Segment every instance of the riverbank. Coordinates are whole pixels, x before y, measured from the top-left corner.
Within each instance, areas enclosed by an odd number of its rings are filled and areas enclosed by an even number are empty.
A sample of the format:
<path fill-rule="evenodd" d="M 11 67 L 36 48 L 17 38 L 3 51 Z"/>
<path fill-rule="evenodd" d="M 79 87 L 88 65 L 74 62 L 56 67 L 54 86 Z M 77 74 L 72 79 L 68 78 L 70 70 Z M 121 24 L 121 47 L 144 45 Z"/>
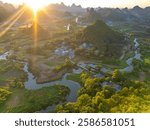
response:
<path fill-rule="evenodd" d="M 21 90 L 12 91 L 17 95 L 16 93 L 24 93 L 24 92 L 20 92 L 24 90 L 25 92 L 26 93 L 31 93 L 36 92 L 35 96 L 39 96 L 38 95 L 41 90 L 40 96 L 41 94 L 45 95 L 38 101 L 44 102 L 48 100 L 52 100 L 49 98 L 45 99 L 45 96 L 49 96 L 45 93 L 41 93 L 48 89 L 48 91 L 54 88 L 57 90 L 57 85 L 59 85 L 63 87 L 66 86 L 70 92 L 67 97 L 67 94 L 62 97 L 62 99 L 66 98 L 66 102 L 75 102 L 77 98 L 77 95 L 78 91 L 81 87 L 79 83 L 80 83 L 80 75 L 82 72 L 84 70 L 89 72 L 89 68 L 91 73 L 93 69 L 93 71 L 92 75 L 95 77 L 104 77 L 108 72 L 112 72 L 114 71 L 109 68 L 107 69 L 103 67 L 98 71 L 96 71 L 98 65 L 97 65 L 93 63 L 80 63 L 76 64 L 79 66 L 77 68 L 72 70 L 74 72 L 70 73 L 65 73 L 62 77 L 61 75 L 62 78 L 58 80 L 46 82 L 39 83 L 36 76 L 30 71 L 28 63 L 20 61 L 20 63 L 24 65 L 23 70 L 25 74 L 26 72 L 27 77 L 26 81 L 24 83 L 25 89 Z M 128 66 L 123 69 L 125 72 L 132 72 L 134 67 L 132 63 L 134 58 L 135 59 L 141 60 L 140 56 L 141 56 L 140 52 L 137 51 L 139 46 L 139 44 L 137 41 L 137 39 L 135 39 L 134 42 L 134 46 L 136 47 L 135 51 L 135 55 L 132 57 L 128 57 L 130 58 L 126 60 Z M 62 100 L 61 100 L 58 95 L 58 98 L 53 100 L 57 102 L 55 102 L 44 104 L 39 104 L 40 107 L 37 106 L 38 109 L 33 109 L 32 112 L 38 111 L 41 112 L 49 112 L 49 110 L 54 110 L 56 106 L 55 103 L 60 104 Z M 17 107 L 11 110 L 14 112 L 18 109 L 19 112 L 26 111 L 25 109 L 19 107 Z M 121 86 L 119 85 L 115 83 L 113 83 L 114 88 L 118 91 L 121 89 Z M 7 55 L 9 55 L 9 53 L 5 53 L 4 56 L 1 56 L 3 61 L 4 60 L 7 61 Z M 18 104 L 16 103 L 18 99 L 17 97 L 14 98 L 12 97 L 10 98 L 14 100 L 12 101 L 14 104 Z M 103 82 L 101 85 L 103 86 L 108 84 L 109 85 L 111 83 L 107 82 Z M 54 91 L 56 92 L 51 95 L 59 94 L 59 91 Z M 35 98 L 32 103 L 38 103 L 35 101 L 36 97 L 33 98 Z M 30 102 L 30 100 L 25 100 L 28 102 Z M 32 104 L 28 105 L 30 106 L 29 109 L 32 105 Z M 29 95 L 29 97 L 32 97 L 30 94 Z M 119 89 L 118 90 L 118 85 L 119 87 Z M 10 112 L 12 111 L 10 110 L 9 110 Z M 25 94 L 23 95 L 26 96 Z M 102 73 L 103 71 L 103 75 Z"/>
<path fill-rule="evenodd" d="M 66 101 L 66 96 L 67 98 L 70 92 L 69 88 L 64 85 L 60 85 L 56 83 L 52 84 L 47 84 L 45 87 L 44 84 L 40 87 L 34 86 L 32 81 L 35 80 L 35 85 L 36 83 L 36 81 L 33 75 L 33 74 L 28 71 L 28 63 L 24 61 L 12 60 L 8 60 L 9 52 L 3 53 L 5 54 L 0 55 L 0 64 L 2 69 L 3 67 L 3 75 L 1 76 L 0 77 L 0 82 L 3 78 L 3 81 L 0 83 L 4 82 L 3 84 L 3 89 L 11 93 L 10 94 L 4 101 L 0 103 L 0 112 L 34 112 L 39 111 L 43 109 L 45 109 L 49 106 L 62 102 Z M 19 73 L 20 75 L 20 77 L 19 77 L 16 79 L 13 78 L 12 75 L 15 71 L 15 73 L 14 77 L 16 77 Z M 22 82 L 27 81 L 29 86 L 26 86 L 26 88 L 24 88 L 25 84 Z M 33 89 L 29 88 L 32 84 L 35 88 Z M 6 77 L 5 75 L 5 70 L 7 74 L 9 71 L 9 75 L 7 76 Z M 8 83 L 9 76 L 11 76 L 11 79 Z M 4 75 L 6 78 L 4 80 Z M 21 75 L 23 74 L 23 78 Z M 4 84 L 5 82 L 8 84 Z"/>

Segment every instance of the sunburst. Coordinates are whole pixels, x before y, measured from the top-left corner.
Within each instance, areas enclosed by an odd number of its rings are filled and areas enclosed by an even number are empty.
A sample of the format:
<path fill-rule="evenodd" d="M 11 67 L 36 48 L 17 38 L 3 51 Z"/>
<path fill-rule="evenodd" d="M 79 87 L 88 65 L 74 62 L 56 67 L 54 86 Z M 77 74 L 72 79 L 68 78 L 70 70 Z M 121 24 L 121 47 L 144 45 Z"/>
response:
<path fill-rule="evenodd" d="M 35 17 L 37 14 L 38 10 L 43 8 L 45 4 L 43 0 L 27 0 L 26 3 L 33 11 Z"/>

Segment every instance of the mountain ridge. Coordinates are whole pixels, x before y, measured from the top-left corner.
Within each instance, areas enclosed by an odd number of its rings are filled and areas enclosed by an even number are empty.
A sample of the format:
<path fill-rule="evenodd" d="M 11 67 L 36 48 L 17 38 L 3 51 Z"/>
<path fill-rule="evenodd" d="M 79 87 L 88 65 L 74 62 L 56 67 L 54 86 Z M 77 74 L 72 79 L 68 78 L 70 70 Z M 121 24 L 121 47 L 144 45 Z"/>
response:
<path fill-rule="evenodd" d="M 87 27 L 81 32 L 77 35 L 77 39 L 79 39 L 80 43 L 85 43 L 83 42 L 93 44 L 94 47 L 100 50 L 100 52 L 104 54 L 104 56 L 115 56 L 120 55 L 120 52 L 122 51 L 115 53 L 117 52 L 113 50 L 120 49 L 121 51 L 121 49 L 124 45 L 125 41 L 124 40 L 124 36 L 120 33 L 116 31 L 113 30 L 108 26 L 101 20 L 97 20 L 95 23 Z"/>

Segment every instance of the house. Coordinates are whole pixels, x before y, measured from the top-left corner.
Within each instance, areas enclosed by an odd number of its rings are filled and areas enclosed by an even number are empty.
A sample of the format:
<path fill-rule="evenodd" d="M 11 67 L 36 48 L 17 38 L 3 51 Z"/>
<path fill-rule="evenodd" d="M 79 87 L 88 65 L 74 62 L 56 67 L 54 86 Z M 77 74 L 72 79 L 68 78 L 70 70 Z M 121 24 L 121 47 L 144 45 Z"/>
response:
<path fill-rule="evenodd" d="M 92 44 L 84 43 L 78 47 L 81 49 L 88 49 L 92 48 Z"/>
<path fill-rule="evenodd" d="M 54 53 L 55 55 L 62 56 L 67 56 L 71 59 L 75 57 L 74 51 L 71 49 L 66 48 L 68 47 L 63 46 L 62 47 L 55 50 Z"/>

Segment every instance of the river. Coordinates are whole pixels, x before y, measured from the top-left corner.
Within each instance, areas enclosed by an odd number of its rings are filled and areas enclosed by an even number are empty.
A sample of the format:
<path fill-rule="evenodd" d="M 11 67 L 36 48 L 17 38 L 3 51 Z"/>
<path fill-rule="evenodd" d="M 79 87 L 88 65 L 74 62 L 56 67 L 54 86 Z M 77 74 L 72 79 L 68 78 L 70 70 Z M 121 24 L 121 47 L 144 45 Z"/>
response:
<path fill-rule="evenodd" d="M 77 92 L 80 88 L 81 87 L 79 83 L 69 80 L 66 79 L 66 78 L 69 74 L 70 73 L 66 73 L 62 78 L 63 79 L 58 80 L 45 83 L 39 84 L 36 82 L 36 78 L 34 76 L 28 69 L 28 63 L 25 63 L 24 66 L 23 70 L 25 71 L 23 72 L 26 72 L 28 76 L 28 80 L 24 83 L 26 89 L 31 90 L 40 89 L 40 88 L 52 86 L 57 85 L 62 85 L 66 86 L 70 89 L 70 93 L 68 97 L 67 96 L 67 100 L 68 102 L 72 102 L 76 101 L 77 97 Z"/>
<path fill-rule="evenodd" d="M 28 67 L 28 63 L 24 63 L 24 69 L 23 67 L 24 72 L 26 72 L 28 76 L 28 80 L 24 83 L 25 88 L 29 90 L 33 90 L 38 89 L 45 87 L 48 87 L 56 85 L 62 85 L 67 86 L 70 90 L 70 92 L 66 99 L 67 102 L 75 102 L 77 98 L 77 92 L 80 88 L 81 87 L 79 83 L 69 80 L 66 79 L 66 78 L 69 74 L 70 73 L 66 73 L 62 78 L 63 79 L 58 80 L 45 83 L 39 84 L 36 82 L 36 79 L 34 75 L 29 71 Z M 39 111 L 37 112 L 44 113 L 45 113 L 55 109 L 56 105 L 51 105 L 53 106 L 49 106 L 44 110 Z"/>
<path fill-rule="evenodd" d="M 133 60 L 136 59 L 142 61 L 140 52 L 137 50 L 141 49 L 139 47 L 139 43 L 137 42 L 137 38 L 135 38 L 134 41 L 134 46 L 135 50 L 134 53 L 135 53 L 133 57 L 130 57 L 130 58 L 126 60 L 126 62 L 128 66 L 122 69 L 119 70 L 122 72 L 132 72 L 134 68 L 133 64 Z"/>
<path fill-rule="evenodd" d="M 24 70 L 25 74 L 26 72 L 28 77 L 27 80 L 24 84 L 25 88 L 29 90 L 34 90 L 39 89 L 44 87 L 48 87 L 56 85 L 62 85 L 66 86 L 70 89 L 70 93 L 67 97 L 67 101 L 69 102 L 73 102 L 76 101 L 77 97 L 77 92 L 80 88 L 81 87 L 79 83 L 74 81 L 68 80 L 67 81 L 66 77 L 71 74 L 67 73 L 59 80 L 49 82 L 40 84 L 39 85 L 36 81 L 36 77 L 30 72 L 28 67 L 28 63 L 26 62 L 18 61 L 24 64 L 23 72 Z M 7 58 L 10 54 L 10 52 L 5 52 L 4 54 L 0 55 L 0 60 L 7 60 Z M 17 60 L 12 60 L 15 61 Z"/>
<path fill-rule="evenodd" d="M 39 89 L 44 87 L 48 87 L 56 85 L 63 85 L 69 88 L 70 89 L 70 93 L 69 94 L 66 98 L 66 101 L 69 102 L 75 102 L 77 98 L 77 92 L 80 88 L 81 87 L 79 83 L 69 80 L 66 79 L 66 77 L 70 74 L 68 73 L 67 73 L 59 80 L 49 82 L 45 83 L 39 84 L 36 82 L 36 78 L 29 70 L 28 64 L 29 63 L 25 62 L 19 61 L 24 64 L 23 70 L 26 74 L 27 72 L 28 79 L 27 77 L 27 81 L 24 84 L 25 88 L 29 90 L 34 90 Z M 0 55 L 0 60 L 7 60 L 7 58 L 10 54 L 10 52 L 5 52 L 4 54 Z M 57 105 L 55 105 L 47 107 L 45 110 L 38 111 L 41 112 L 47 112 L 51 110 L 54 110 L 56 106 Z M 15 61 L 17 60 L 13 60 L 13 62 Z"/>
<path fill-rule="evenodd" d="M 68 73 L 67 73 L 59 80 L 49 82 L 45 83 L 39 84 L 36 82 L 36 78 L 29 70 L 28 63 L 26 62 L 22 62 L 24 65 L 23 71 L 26 73 L 27 73 L 28 78 L 26 82 L 24 84 L 25 88 L 29 90 L 33 90 L 38 89 L 45 87 L 48 87 L 56 85 L 62 85 L 67 86 L 70 90 L 70 92 L 66 99 L 67 102 L 75 102 L 77 98 L 77 92 L 80 88 L 81 87 L 79 83 L 69 80 L 66 79 L 66 77 L 70 74 Z M 137 59 L 142 61 L 140 52 L 138 52 L 139 44 L 137 41 L 136 37 L 134 40 L 134 47 L 136 48 L 134 57 L 129 58 L 126 62 L 128 66 L 123 69 L 120 69 L 120 71 L 125 72 L 132 72 L 134 68 L 132 63 L 133 61 L 133 59 Z M 10 54 L 10 52 L 5 52 L 4 54 L 0 55 L 0 60 L 7 60 L 7 56 L 11 55 Z M 54 110 L 56 106 L 57 105 L 55 105 L 47 107 L 45 110 L 38 111 L 41 112 L 49 112 L 50 110 Z M 74 68 L 73 73 L 80 73 L 83 71 L 81 70 L 75 70 Z M 94 64 L 92 64 L 92 66 L 93 67 L 95 67 Z"/>

